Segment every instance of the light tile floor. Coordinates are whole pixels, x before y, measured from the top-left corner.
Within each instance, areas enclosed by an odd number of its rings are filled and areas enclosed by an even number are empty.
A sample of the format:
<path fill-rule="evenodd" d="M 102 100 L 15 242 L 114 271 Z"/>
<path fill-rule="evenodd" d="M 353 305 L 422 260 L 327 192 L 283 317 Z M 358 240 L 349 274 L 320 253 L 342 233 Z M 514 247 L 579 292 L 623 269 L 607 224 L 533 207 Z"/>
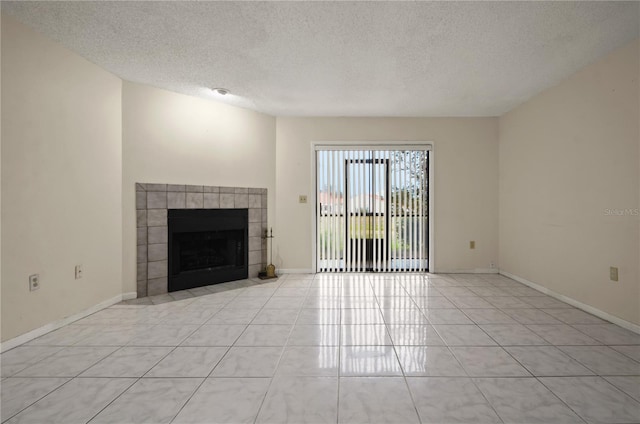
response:
<path fill-rule="evenodd" d="M 1 355 L 1 419 L 10 423 L 420 423 L 640 423 L 640 336 L 499 275 L 361 274 L 320 274 L 315 275 L 286 275 L 275 281 L 240 281 L 121 303 L 57 330 Z"/>

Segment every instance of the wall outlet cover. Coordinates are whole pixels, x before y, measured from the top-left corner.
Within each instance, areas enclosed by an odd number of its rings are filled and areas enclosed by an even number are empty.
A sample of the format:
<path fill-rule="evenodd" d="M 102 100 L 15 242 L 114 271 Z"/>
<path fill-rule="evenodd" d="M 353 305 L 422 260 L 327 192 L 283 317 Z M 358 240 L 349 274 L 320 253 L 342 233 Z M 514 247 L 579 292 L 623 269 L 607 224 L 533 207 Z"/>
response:
<path fill-rule="evenodd" d="M 75 268 L 75 279 L 81 279 L 83 275 L 83 270 L 82 265 L 76 265 Z"/>
<path fill-rule="evenodd" d="M 616 267 L 610 267 L 610 280 L 613 281 L 618 281 L 618 268 Z"/>
<path fill-rule="evenodd" d="M 40 281 L 39 274 L 34 274 L 29 276 L 29 287 L 30 291 L 34 291 L 39 289 L 40 287 Z"/>

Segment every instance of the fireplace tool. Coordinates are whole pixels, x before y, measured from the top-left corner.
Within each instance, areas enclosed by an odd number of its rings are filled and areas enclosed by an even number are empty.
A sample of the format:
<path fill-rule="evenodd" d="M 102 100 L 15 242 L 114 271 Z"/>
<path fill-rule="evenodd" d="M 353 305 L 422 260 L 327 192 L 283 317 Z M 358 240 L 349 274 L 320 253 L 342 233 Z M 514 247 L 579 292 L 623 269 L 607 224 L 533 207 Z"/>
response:
<path fill-rule="evenodd" d="M 272 240 L 274 237 L 272 227 L 269 232 L 266 229 L 265 232 L 264 238 L 269 240 L 270 259 L 270 263 L 268 264 L 266 268 L 266 272 L 263 274 L 265 279 L 275 278 L 277 277 L 275 273 L 275 267 L 272 262 L 273 251 L 272 248 Z"/>

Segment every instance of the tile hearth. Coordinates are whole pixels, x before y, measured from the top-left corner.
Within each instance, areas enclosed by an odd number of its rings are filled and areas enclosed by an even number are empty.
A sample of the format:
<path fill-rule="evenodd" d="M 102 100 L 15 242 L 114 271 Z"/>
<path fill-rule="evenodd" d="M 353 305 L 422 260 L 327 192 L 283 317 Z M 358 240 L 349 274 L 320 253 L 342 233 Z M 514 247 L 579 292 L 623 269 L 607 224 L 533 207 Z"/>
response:
<path fill-rule="evenodd" d="M 137 269 L 137 297 L 162 295 L 168 293 L 168 238 L 167 213 L 168 209 L 248 209 L 249 219 L 249 238 L 248 242 L 249 256 L 249 278 L 255 277 L 266 267 L 267 245 L 262 237 L 267 227 L 267 188 L 228 187 L 188 185 L 136 183 Z"/>
<path fill-rule="evenodd" d="M 637 423 L 640 416 L 640 336 L 498 275 L 338 274 L 290 275 L 272 281 L 246 280 L 198 288 L 193 297 L 150 305 L 120 303 L 2 354 L 2 422 L 144 423 L 204 423 L 223 422 L 278 423 Z M 468 308 L 469 303 L 483 305 L 479 308 Z"/>

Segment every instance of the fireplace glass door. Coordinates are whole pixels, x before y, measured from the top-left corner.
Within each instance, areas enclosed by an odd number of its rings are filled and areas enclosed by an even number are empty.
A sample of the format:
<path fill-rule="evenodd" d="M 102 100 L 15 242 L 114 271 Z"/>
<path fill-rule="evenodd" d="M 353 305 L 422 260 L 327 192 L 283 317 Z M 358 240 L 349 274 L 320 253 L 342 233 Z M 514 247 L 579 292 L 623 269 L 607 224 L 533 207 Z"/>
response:
<path fill-rule="evenodd" d="M 248 209 L 168 209 L 168 288 L 169 292 L 248 278 Z"/>

